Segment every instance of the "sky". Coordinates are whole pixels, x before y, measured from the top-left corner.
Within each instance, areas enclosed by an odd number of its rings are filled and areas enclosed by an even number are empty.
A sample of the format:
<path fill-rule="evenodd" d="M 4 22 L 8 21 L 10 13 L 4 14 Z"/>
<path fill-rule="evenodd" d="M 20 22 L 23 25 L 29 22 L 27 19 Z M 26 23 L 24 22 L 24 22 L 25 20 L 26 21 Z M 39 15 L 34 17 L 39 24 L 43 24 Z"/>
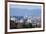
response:
<path fill-rule="evenodd" d="M 39 6 L 27 5 L 12 5 L 11 3 L 10 8 L 10 16 L 40 16 L 41 14 L 41 7 Z"/>

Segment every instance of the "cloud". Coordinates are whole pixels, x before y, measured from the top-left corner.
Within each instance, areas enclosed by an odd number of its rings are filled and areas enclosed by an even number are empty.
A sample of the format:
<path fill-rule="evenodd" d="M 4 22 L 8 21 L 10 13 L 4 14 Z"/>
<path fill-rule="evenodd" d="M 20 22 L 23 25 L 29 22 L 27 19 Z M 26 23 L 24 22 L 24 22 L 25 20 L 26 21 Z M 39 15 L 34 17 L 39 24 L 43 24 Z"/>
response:
<path fill-rule="evenodd" d="M 25 9 L 29 10 L 36 9 L 40 9 L 42 7 L 38 6 L 28 5 L 10 5 L 10 8 L 14 8 Z"/>

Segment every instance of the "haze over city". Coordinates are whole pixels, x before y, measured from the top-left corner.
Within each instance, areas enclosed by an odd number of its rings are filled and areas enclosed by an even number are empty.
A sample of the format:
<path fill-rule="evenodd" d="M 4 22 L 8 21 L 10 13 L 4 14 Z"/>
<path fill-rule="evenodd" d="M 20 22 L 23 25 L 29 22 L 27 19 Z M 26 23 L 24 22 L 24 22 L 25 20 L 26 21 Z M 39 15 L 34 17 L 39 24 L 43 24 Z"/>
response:
<path fill-rule="evenodd" d="M 10 5 L 10 16 L 40 16 L 41 14 L 41 7 L 40 6 L 36 6 L 26 5 Z"/>

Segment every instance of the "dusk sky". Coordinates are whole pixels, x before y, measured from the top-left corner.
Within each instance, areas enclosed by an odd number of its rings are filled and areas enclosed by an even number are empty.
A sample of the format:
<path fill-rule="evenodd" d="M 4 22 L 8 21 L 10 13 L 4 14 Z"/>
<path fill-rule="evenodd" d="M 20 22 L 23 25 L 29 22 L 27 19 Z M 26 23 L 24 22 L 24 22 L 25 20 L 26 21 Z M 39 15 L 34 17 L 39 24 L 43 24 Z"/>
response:
<path fill-rule="evenodd" d="M 28 5 L 12 5 L 11 3 L 10 8 L 10 16 L 40 16 L 41 14 L 41 7 L 40 6 L 36 6 Z"/>

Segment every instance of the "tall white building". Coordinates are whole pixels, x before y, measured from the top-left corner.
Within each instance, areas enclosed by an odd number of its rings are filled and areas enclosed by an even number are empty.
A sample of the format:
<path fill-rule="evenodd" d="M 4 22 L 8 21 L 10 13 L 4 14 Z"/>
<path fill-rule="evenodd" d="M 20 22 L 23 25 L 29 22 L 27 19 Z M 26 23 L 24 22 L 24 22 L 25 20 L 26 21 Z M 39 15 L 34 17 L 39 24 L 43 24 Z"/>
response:
<path fill-rule="evenodd" d="M 28 17 L 26 22 L 28 23 L 32 23 L 31 18 L 32 17 Z"/>
<path fill-rule="evenodd" d="M 11 17 L 10 20 L 15 21 L 17 19 L 15 17 Z"/>

